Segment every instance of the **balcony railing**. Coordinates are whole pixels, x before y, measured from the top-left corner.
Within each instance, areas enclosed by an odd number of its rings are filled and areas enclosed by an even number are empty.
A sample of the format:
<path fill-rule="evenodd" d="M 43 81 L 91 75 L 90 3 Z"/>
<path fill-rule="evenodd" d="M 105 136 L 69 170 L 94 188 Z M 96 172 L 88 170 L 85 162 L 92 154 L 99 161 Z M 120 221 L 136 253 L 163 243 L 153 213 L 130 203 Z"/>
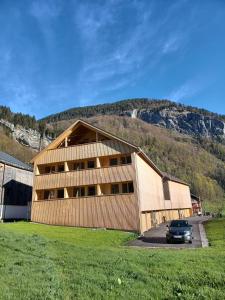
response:
<path fill-rule="evenodd" d="M 134 167 L 131 165 L 122 165 L 118 166 L 108 167 L 102 168 L 88 169 L 84 170 L 63 172 L 59 173 L 55 173 L 46 175 L 39 175 L 35 177 L 34 186 L 35 190 L 51 189 L 69 187 L 91 185 L 100 184 L 104 184 L 116 182 L 120 182 L 133 181 L 134 179 Z"/>
<path fill-rule="evenodd" d="M 96 157 L 100 157 L 104 156 L 115 155 L 123 153 L 131 153 L 133 149 L 129 146 L 125 144 L 120 143 L 114 140 L 104 140 L 104 141 L 85 144 L 79 145 L 63 148 L 48 150 L 42 155 L 37 159 L 36 164 L 45 164 L 61 162 L 68 161 L 78 160 Z"/>

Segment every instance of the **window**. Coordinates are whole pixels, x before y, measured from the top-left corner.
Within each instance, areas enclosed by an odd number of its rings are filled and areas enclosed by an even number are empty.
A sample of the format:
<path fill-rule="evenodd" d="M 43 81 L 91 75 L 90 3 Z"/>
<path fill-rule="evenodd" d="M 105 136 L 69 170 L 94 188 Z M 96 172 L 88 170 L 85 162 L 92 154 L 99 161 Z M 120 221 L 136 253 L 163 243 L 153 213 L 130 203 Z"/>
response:
<path fill-rule="evenodd" d="M 164 181 L 163 184 L 164 199 L 166 200 L 170 200 L 170 192 L 169 188 L 168 181 Z"/>
<path fill-rule="evenodd" d="M 92 196 L 96 195 L 96 187 L 94 186 L 89 186 L 88 189 L 88 196 Z"/>
<path fill-rule="evenodd" d="M 53 190 L 50 191 L 50 197 L 49 195 L 50 199 L 54 199 L 55 197 L 55 191 Z"/>
<path fill-rule="evenodd" d="M 131 164 L 131 156 L 129 155 L 127 156 L 125 156 L 121 157 L 121 164 Z"/>
<path fill-rule="evenodd" d="M 134 192 L 133 183 L 134 182 L 129 182 L 127 183 L 123 183 L 122 186 L 122 192 L 125 193 L 133 193 Z"/>
<path fill-rule="evenodd" d="M 113 166 L 118 165 L 118 161 L 117 158 L 111 158 L 110 161 L 110 166 Z"/>
<path fill-rule="evenodd" d="M 58 172 L 64 172 L 64 163 L 63 165 L 59 165 L 58 168 Z"/>
<path fill-rule="evenodd" d="M 45 171 L 46 175 L 48 173 L 50 173 L 51 169 L 49 166 L 47 167 L 45 167 Z"/>
<path fill-rule="evenodd" d="M 95 168 L 95 161 L 93 160 L 91 160 L 87 162 L 87 167 L 90 168 Z"/>
<path fill-rule="evenodd" d="M 112 184 L 111 187 L 111 194 L 118 194 L 119 192 L 119 184 Z"/>
<path fill-rule="evenodd" d="M 55 191 L 53 190 L 45 190 L 44 193 L 44 199 L 54 199 L 55 197 Z"/>
<path fill-rule="evenodd" d="M 44 193 L 44 199 L 49 199 L 50 197 L 50 191 L 49 190 L 45 190 Z"/>
<path fill-rule="evenodd" d="M 64 189 L 59 189 L 61 190 L 57 190 L 57 198 L 64 198 Z"/>
<path fill-rule="evenodd" d="M 76 197 L 84 197 L 85 195 L 85 188 L 83 187 L 77 187 L 75 188 L 74 188 L 73 192 L 73 196 Z"/>
<path fill-rule="evenodd" d="M 74 163 L 74 170 L 80 170 L 85 169 L 85 167 L 84 162 L 77 162 L 79 163 Z"/>
<path fill-rule="evenodd" d="M 46 166 L 45 168 L 45 172 L 46 174 L 50 173 L 55 172 L 55 166 Z"/>

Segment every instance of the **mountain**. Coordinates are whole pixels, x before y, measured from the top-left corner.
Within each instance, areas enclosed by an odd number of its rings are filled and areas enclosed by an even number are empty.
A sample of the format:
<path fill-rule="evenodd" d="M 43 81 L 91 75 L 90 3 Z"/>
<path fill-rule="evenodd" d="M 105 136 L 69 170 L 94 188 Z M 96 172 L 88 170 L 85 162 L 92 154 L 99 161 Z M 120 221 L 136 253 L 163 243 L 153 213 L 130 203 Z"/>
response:
<path fill-rule="evenodd" d="M 0 126 L 0 150 L 9 154 L 26 163 L 30 163 L 29 162 L 36 153 L 32 148 L 25 146 L 21 144 L 12 137 L 10 132 L 7 128 Z"/>
<path fill-rule="evenodd" d="M 205 110 L 187 106 L 166 100 L 133 99 L 125 100 L 109 104 L 105 104 L 93 106 L 89 106 L 80 108 L 73 108 L 44 118 L 43 121 L 54 124 L 59 121 L 68 120 L 76 118 L 89 118 L 98 115 L 109 115 L 126 116 L 139 119 L 151 124 L 155 125 L 193 136 L 205 137 L 220 141 L 225 141 L 225 116 L 219 115 Z"/>

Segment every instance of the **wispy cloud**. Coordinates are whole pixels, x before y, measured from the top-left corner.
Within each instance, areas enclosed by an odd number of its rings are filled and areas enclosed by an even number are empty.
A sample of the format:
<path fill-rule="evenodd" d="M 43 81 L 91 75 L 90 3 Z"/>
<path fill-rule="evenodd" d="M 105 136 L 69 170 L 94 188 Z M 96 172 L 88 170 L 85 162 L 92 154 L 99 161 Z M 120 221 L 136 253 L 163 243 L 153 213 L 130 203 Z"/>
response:
<path fill-rule="evenodd" d="M 86 4 L 82 5 L 76 10 L 75 19 L 75 23 L 78 27 L 80 36 L 84 44 L 84 52 L 86 54 L 77 84 L 80 88 L 78 98 L 82 101 L 89 98 L 90 101 L 97 97 L 102 97 L 107 91 L 118 90 L 133 84 L 139 80 L 144 73 L 148 71 L 159 62 L 161 58 L 169 53 L 177 51 L 182 44 L 180 35 L 175 31 L 173 35 L 167 36 L 165 30 L 166 26 L 177 7 L 172 5 L 162 20 L 156 21 L 153 16 L 155 8 L 153 5 L 144 5 L 143 2 L 131 1 L 130 6 L 135 12 L 131 28 L 126 32 L 114 33 L 116 25 L 122 27 L 123 23 L 120 18 L 118 2 L 110 1 L 103 6 L 95 5 L 90 6 Z M 160 33 L 163 33 L 164 38 L 159 38 Z M 108 31 L 104 30 L 107 26 Z"/>
<path fill-rule="evenodd" d="M 193 73 L 183 74 L 183 82 L 178 88 L 174 88 L 174 82 L 180 82 L 179 75 L 183 72 L 171 73 L 180 66 L 186 68 L 190 57 L 185 61 L 187 52 L 194 47 L 191 41 L 192 35 L 198 33 L 200 23 L 197 18 L 200 4 L 191 6 L 187 0 L 178 0 L 168 4 L 164 1 L 115 0 L 99 1 L 85 0 L 81 1 L 77 0 L 66 1 L 60 0 L 38 0 L 24 1 L 20 0 L 6 10 L 9 14 L 2 12 L 0 3 L 0 29 L 1 38 L 0 51 L 0 97 L 15 110 L 31 113 L 35 112 L 38 117 L 52 112 L 59 111 L 72 106 L 86 105 L 102 102 L 120 97 L 131 97 L 139 91 L 147 96 L 151 96 L 152 89 L 156 96 L 158 87 L 160 96 L 171 85 L 171 92 L 169 97 L 179 102 L 202 91 L 207 83 L 199 79 L 189 80 Z M 208 8 L 204 8 L 201 26 L 204 27 L 209 15 Z M 172 73 L 175 77 L 170 81 Z M 164 84 L 164 91 L 160 91 Z M 46 105 L 42 108 L 43 101 Z"/>
<path fill-rule="evenodd" d="M 35 19 L 43 36 L 48 49 L 52 49 L 54 42 L 57 38 L 57 34 L 54 29 L 53 24 L 54 26 L 54 21 L 58 18 L 61 12 L 62 8 L 62 1 L 60 0 L 35 0 L 30 3 L 29 12 L 29 14 Z"/>
<path fill-rule="evenodd" d="M 178 36 L 174 36 L 174 35 L 172 36 L 166 40 L 162 48 L 162 53 L 165 54 L 176 51 L 179 48 L 180 44 L 180 38 Z"/>
<path fill-rule="evenodd" d="M 30 14 L 41 21 L 44 19 L 51 19 L 56 17 L 60 14 L 61 8 L 61 1 L 57 0 L 50 0 L 46 1 L 42 0 L 35 0 L 37 1 L 32 1 L 30 7 Z"/>
<path fill-rule="evenodd" d="M 176 89 L 175 89 L 171 92 L 167 98 L 177 102 L 181 101 L 186 100 L 197 94 L 203 89 L 206 87 L 206 84 L 202 82 L 202 80 L 195 78 L 196 79 L 188 80 Z"/>

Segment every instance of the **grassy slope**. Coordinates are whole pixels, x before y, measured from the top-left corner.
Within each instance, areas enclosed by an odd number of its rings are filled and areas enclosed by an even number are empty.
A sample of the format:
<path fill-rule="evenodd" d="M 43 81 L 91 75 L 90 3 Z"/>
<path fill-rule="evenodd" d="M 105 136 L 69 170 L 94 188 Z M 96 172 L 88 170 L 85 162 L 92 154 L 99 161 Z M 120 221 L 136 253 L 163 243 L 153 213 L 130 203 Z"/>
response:
<path fill-rule="evenodd" d="M 224 273 L 225 267 L 225 239 L 224 235 L 225 219 L 211 222 L 207 225 L 207 229 L 212 247 L 206 249 L 190 250 L 158 250 L 130 249 L 121 246 L 129 239 L 135 235 L 123 232 L 59 227 L 24 223 L 0 224 L 0 299 L 106 299 L 223 299 L 225 291 Z"/>
<path fill-rule="evenodd" d="M 225 169 L 225 163 L 212 154 L 208 152 L 199 145 L 194 138 L 172 131 L 152 125 L 138 119 L 132 119 L 127 117 L 109 116 L 100 116 L 86 119 L 89 122 L 95 125 L 119 136 L 141 147 L 161 170 L 175 175 L 190 184 L 194 194 L 200 195 L 204 202 L 206 209 L 216 210 L 225 204 L 224 198 L 225 188 L 224 184 L 220 184 L 214 179 L 218 168 Z M 62 121 L 54 123 L 55 128 L 60 132 L 62 131 L 75 121 L 75 119 L 72 120 Z"/>

